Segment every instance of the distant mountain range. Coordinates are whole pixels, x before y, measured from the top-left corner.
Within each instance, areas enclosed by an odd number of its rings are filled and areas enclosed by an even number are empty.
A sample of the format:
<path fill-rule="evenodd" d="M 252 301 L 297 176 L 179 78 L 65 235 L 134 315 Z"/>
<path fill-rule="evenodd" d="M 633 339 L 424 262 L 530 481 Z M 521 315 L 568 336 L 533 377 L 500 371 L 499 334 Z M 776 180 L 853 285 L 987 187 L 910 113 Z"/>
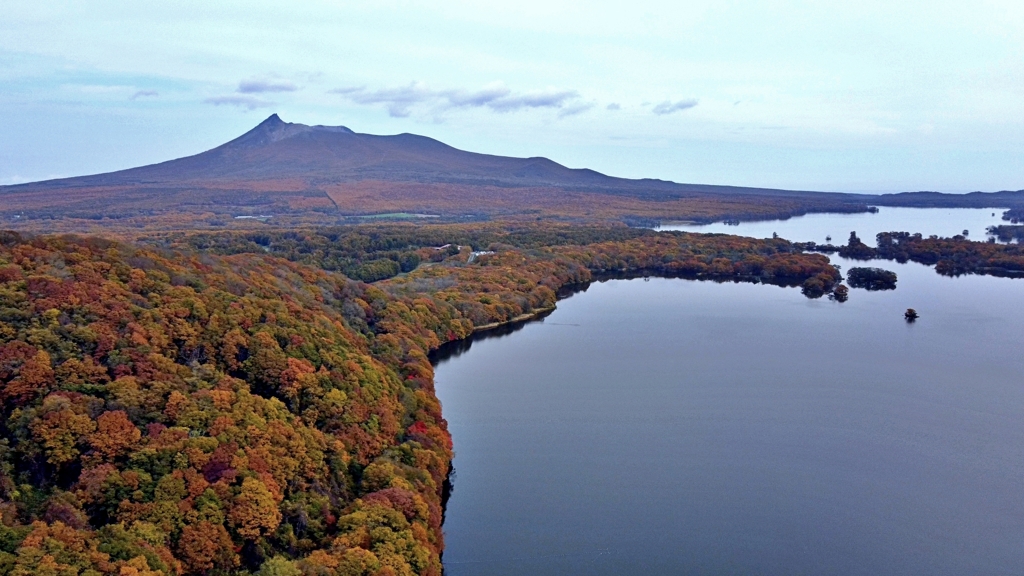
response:
<path fill-rule="evenodd" d="M 357 133 L 345 127 L 315 126 L 283 122 L 276 113 L 239 138 L 200 154 L 147 166 L 103 174 L 0 187 L 0 215 L 6 219 L 73 218 L 131 218 L 189 214 L 213 217 L 311 215 L 318 221 L 372 214 L 425 212 L 444 217 L 477 217 L 547 215 L 563 218 L 595 218 L 696 219 L 777 217 L 815 211 L 862 211 L 869 205 L 1014 207 L 1024 205 L 1024 191 L 987 194 L 955 195 L 926 192 L 878 196 L 675 183 L 663 180 L 615 178 L 589 169 L 571 169 L 546 158 L 513 158 L 462 151 L 430 138 L 411 134 L 384 136 Z"/>

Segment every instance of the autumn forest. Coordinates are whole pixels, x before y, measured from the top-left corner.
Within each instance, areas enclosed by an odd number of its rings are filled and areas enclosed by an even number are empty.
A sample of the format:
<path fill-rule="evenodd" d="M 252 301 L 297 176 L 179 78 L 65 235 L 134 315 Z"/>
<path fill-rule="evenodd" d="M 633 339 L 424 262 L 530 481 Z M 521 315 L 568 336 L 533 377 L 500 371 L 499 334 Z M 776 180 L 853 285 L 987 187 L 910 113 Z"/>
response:
<path fill-rule="evenodd" d="M 450 228 L 384 227 L 379 229 L 255 235 L 157 237 L 129 242 L 86 237 L 5 234 L 0 242 L 0 361 L 3 413 L 0 453 L 0 569 L 9 574 L 229 574 L 243 570 L 264 574 L 440 574 L 442 499 L 453 448 L 433 390 L 429 351 L 486 327 L 553 307 L 560 287 L 588 282 L 600 274 L 662 274 L 802 285 L 809 295 L 821 295 L 840 279 L 825 256 L 803 253 L 784 240 L 761 241 L 722 236 L 640 234 L 625 228 Z M 374 284 L 352 279 L 334 270 L 355 270 Z"/>
<path fill-rule="evenodd" d="M 434 392 L 429 352 L 480 330 L 553 308 L 559 290 L 605 277 L 670 276 L 797 286 L 812 299 L 832 292 L 843 278 L 826 256 L 784 240 L 648 231 L 623 226 L 484 224 L 425 226 L 399 224 L 283 231 L 151 234 L 126 240 L 5 233 L 0 240 L 0 376 L 3 412 L 0 452 L 0 571 L 11 574 L 393 574 L 441 574 L 443 500 L 453 447 Z M 872 249 L 853 237 L 842 253 L 935 263 L 941 273 L 1019 271 L 1024 260 L 1018 246 L 923 238 L 893 232 Z"/>

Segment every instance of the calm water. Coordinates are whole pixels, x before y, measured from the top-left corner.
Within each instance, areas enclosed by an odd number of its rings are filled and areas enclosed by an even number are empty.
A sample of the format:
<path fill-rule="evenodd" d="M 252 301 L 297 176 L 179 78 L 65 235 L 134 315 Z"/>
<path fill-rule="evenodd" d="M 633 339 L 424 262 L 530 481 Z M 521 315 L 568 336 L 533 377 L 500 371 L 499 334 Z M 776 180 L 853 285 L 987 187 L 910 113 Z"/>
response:
<path fill-rule="evenodd" d="M 725 233 L 760 238 L 771 237 L 773 233 L 792 241 L 825 243 L 830 235 L 834 244 L 845 244 L 851 231 L 856 231 L 865 243 L 873 246 L 876 233 L 896 231 L 919 232 L 925 236 L 934 235 L 950 237 L 968 230 L 970 239 L 982 241 L 987 239 L 986 228 L 993 225 L 1010 224 L 1000 218 L 1005 209 L 925 209 L 880 207 L 878 213 L 846 214 L 812 214 L 780 221 L 746 222 L 736 225 L 717 223 L 706 225 L 680 224 L 660 226 L 660 230 L 679 230 L 704 233 Z"/>
<path fill-rule="evenodd" d="M 556 312 L 507 336 L 473 341 L 469 350 L 438 363 L 436 386 L 455 439 L 455 488 L 447 509 L 445 567 L 450 575 L 507 574 L 1019 574 L 1024 568 L 1024 357 L 1020 352 L 1024 319 L 1024 281 L 989 277 L 943 278 L 921 265 L 881 262 L 900 275 L 896 292 L 852 291 L 848 303 L 805 299 L 796 288 L 659 279 L 606 282 L 560 302 Z M 917 308 L 922 318 L 910 326 L 901 317 L 907 307 Z"/>

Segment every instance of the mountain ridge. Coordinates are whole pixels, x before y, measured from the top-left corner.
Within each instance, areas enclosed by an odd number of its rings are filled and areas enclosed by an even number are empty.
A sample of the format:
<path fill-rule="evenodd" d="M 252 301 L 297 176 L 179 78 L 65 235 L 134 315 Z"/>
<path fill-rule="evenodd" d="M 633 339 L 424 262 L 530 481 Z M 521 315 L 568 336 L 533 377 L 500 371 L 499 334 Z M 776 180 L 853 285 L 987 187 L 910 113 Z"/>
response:
<path fill-rule="evenodd" d="M 198 225 L 199 219 L 213 226 L 223 225 L 226 217 L 272 216 L 306 224 L 341 223 L 366 215 L 420 213 L 450 218 L 545 217 L 573 220 L 609 220 L 650 223 L 665 220 L 773 219 L 818 212 L 862 212 L 873 206 L 959 206 L 1011 208 L 1024 205 L 1024 191 L 957 195 L 922 192 L 877 196 L 873 195 L 682 183 L 656 179 L 630 179 L 611 176 L 586 168 L 570 168 L 544 157 L 508 157 L 461 150 L 430 137 L 413 134 L 379 135 L 358 133 L 345 126 L 326 126 L 284 122 L 276 112 L 239 137 L 197 154 L 125 170 L 0 187 L 0 219 L 30 228 L 30 221 L 52 230 L 54 220 L 132 220 L 135 226 L 146 226 L 155 219 L 177 228 Z"/>
<path fill-rule="evenodd" d="M 280 160 L 271 163 L 276 177 L 311 176 L 336 181 L 375 180 L 460 183 L 514 186 L 551 186 L 642 193 L 648 188 L 660 193 L 724 192 L 788 194 L 839 194 L 835 193 L 701 184 L 687 184 L 654 178 L 632 179 L 610 176 L 588 168 L 569 168 L 545 157 L 511 157 L 464 151 L 429 137 L 408 133 L 381 135 L 357 133 L 344 126 L 309 125 L 284 122 L 276 112 L 246 133 L 221 145 L 197 154 L 138 167 L 92 175 L 77 176 L 4 186 L 0 190 L 44 186 L 70 187 L 104 185 L 149 184 L 175 178 L 187 180 L 206 178 L 269 177 L 267 169 L 256 165 L 255 160 L 267 161 L 272 154 Z M 288 150 L 281 142 L 308 154 L 317 151 L 334 152 L 316 163 L 295 163 L 298 150 Z M 214 167 L 214 160 L 242 162 L 242 166 Z M 168 174 L 167 169 L 175 169 L 178 173 Z M 379 161 L 374 161 L 375 153 L 380 153 Z"/>

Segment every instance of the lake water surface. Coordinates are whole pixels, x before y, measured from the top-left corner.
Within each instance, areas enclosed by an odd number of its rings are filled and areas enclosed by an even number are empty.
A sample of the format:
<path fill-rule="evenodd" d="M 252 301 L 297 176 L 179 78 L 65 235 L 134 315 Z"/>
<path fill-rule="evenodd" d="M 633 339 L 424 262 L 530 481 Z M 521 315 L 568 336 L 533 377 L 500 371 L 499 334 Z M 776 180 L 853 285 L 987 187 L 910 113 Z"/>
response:
<path fill-rule="evenodd" d="M 969 231 L 969 238 L 980 241 L 987 240 L 986 228 L 990 226 L 1010 223 L 1001 219 L 1004 209 L 928 209 L 880 207 L 878 213 L 840 214 L 810 214 L 785 220 L 746 222 L 735 225 L 726 224 L 722 222 L 704 225 L 690 224 L 668 224 L 660 226 L 659 230 L 678 230 L 702 233 L 725 233 L 766 239 L 776 232 L 780 237 L 797 242 L 813 241 L 822 245 L 830 235 L 835 245 L 845 244 L 851 231 L 857 231 L 861 239 L 872 247 L 875 243 L 875 235 L 880 232 L 902 231 L 949 237 Z"/>
<path fill-rule="evenodd" d="M 437 364 L 437 389 L 456 444 L 454 490 L 447 508 L 445 566 L 449 575 L 506 574 L 1018 574 L 1024 563 L 1024 280 L 973 276 L 948 279 L 919 264 L 875 263 L 900 275 L 896 292 L 852 290 L 848 303 L 806 299 L 797 288 L 660 279 L 601 282 L 559 303 L 557 311 L 506 336 L 481 339 Z M 908 306 L 919 310 L 921 319 L 908 325 L 901 315 Z"/>

